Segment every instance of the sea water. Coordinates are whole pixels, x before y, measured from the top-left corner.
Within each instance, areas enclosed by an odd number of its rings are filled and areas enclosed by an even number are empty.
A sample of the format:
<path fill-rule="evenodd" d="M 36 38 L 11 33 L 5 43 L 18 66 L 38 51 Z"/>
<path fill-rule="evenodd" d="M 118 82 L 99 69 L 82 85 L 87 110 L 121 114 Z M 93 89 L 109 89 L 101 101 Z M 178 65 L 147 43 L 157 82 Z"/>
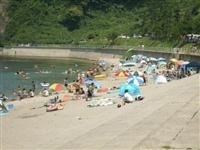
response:
<path fill-rule="evenodd" d="M 32 86 L 32 81 L 34 81 L 36 85 L 36 89 L 37 93 L 41 89 L 41 85 L 40 83 L 44 81 L 49 83 L 50 85 L 54 83 L 62 83 L 64 82 L 64 78 L 68 77 L 69 81 L 70 82 L 76 79 L 77 75 L 77 72 L 83 72 L 88 69 L 91 65 L 93 61 L 82 59 L 74 59 L 70 58 L 62 59 L 46 59 L 24 58 L 18 58 L 14 57 L 10 58 L 1 57 L 0 60 L 0 93 L 4 94 L 8 97 L 12 97 L 14 90 L 15 92 L 18 86 L 22 88 L 26 88 L 28 91 Z M 23 77 L 17 73 L 22 72 L 23 71 L 27 74 L 25 75 L 27 76 Z"/>

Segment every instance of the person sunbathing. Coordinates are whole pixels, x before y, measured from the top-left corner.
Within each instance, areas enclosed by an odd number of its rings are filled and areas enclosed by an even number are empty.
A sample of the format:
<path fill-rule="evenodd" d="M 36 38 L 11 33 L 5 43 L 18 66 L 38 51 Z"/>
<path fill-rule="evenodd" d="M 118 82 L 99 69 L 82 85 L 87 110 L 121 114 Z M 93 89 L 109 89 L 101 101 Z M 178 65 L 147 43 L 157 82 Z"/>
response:
<path fill-rule="evenodd" d="M 64 108 L 63 104 L 59 103 L 51 103 L 53 104 L 49 104 L 46 109 L 47 112 L 59 110 L 62 110 Z"/>
<path fill-rule="evenodd" d="M 81 87 L 79 91 L 78 92 L 77 94 L 76 92 L 74 99 L 77 100 L 81 100 L 87 97 L 86 96 L 84 89 Z"/>
<path fill-rule="evenodd" d="M 41 92 L 42 96 L 47 97 L 49 96 L 49 92 L 46 88 L 42 91 Z"/>

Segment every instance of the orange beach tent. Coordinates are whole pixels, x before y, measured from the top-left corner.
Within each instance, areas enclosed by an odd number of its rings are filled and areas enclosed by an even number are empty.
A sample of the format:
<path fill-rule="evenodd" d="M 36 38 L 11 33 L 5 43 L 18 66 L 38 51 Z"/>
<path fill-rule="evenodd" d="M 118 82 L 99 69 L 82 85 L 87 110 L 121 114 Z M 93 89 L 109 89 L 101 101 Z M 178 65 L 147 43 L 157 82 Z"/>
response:
<path fill-rule="evenodd" d="M 118 71 L 120 72 L 116 72 L 115 75 L 115 76 L 120 77 L 128 77 L 129 75 L 129 73 L 125 71 Z"/>

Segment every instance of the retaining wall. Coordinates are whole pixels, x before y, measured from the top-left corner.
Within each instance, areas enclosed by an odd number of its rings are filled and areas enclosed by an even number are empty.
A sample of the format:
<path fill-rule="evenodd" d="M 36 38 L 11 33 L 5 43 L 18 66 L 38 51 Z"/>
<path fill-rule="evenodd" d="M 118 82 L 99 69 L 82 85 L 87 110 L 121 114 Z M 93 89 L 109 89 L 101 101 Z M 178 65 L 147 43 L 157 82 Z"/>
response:
<path fill-rule="evenodd" d="M 121 58 L 126 52 L 126 50 L 122 49 L 105 49 L 101 48 L 97 49 L 87 48 L 68 48 L 64 49 L 54 48 L 5 48 L 0 51 L 0 56 L 13 56 L 18 57 L 22 56 L 33 57 L 43 57 L 56 58 L 54 57 L 61 58 L 78 58 L 89 59 L 93 60 L 107 58 Z M 142 54 L 146 56 L 156 57 L 156 58 L 160 57 L 164 57 L 168 59 L 174 57 L 185 60 L 193 60 L 200 61 L 200 57 L 199 55 L 185 54 L 180 54 L 168 52 L 149 51 L 147 50 L 133 50 L 130 55 L 135 54 Z"/>
<path fill-rule="evenodd" d="M 120 54 L 115 54 L 107 52 L 107 53 L 100 51 L 102 50 L 82 49 L 53 49 L 35 48 L 12 48 L 8 49 L 3 49 L 0 54 L 1 56 L 22 57 L 20 56 L 27 57 L 45 57 L 56 58 L 54 57 L 63 58 L 68 57 L 75 58 L 92 59 L 96 59 L 103 58 L 108 57 L 106 58 L 120 57 Z M 113 50 L 112 52 L 114 52 Z"/>

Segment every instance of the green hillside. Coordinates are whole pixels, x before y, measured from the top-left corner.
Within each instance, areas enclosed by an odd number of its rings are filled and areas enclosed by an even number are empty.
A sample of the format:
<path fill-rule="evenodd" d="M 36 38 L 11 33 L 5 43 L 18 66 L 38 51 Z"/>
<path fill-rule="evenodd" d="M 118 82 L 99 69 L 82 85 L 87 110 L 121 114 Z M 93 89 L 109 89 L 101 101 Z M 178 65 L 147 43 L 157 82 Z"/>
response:
<path fill-rule="evenodd" d="M 192 33 L 196 34 L 200 33 L 200 0 L 128 0 L 8 0 L 8 3 L 6 13 L 8 18 L 5 30 L 1 35 L 1 43 L 10 45 L 11 44 L 30 43 L 34 45 L 39 44 L 73 44 L 116 45 L 122 45 L 126 44 L 131 45 L 137 45 L 143 43 L 151 45 L 158 45 L 162 43 L 164 46 L 173 45 L 177 45 L 181 46 L 185 44 L 181 37 L 186 34 Z M 125 35 L 131 38 L 116 38 L 121 35 Z"/>

